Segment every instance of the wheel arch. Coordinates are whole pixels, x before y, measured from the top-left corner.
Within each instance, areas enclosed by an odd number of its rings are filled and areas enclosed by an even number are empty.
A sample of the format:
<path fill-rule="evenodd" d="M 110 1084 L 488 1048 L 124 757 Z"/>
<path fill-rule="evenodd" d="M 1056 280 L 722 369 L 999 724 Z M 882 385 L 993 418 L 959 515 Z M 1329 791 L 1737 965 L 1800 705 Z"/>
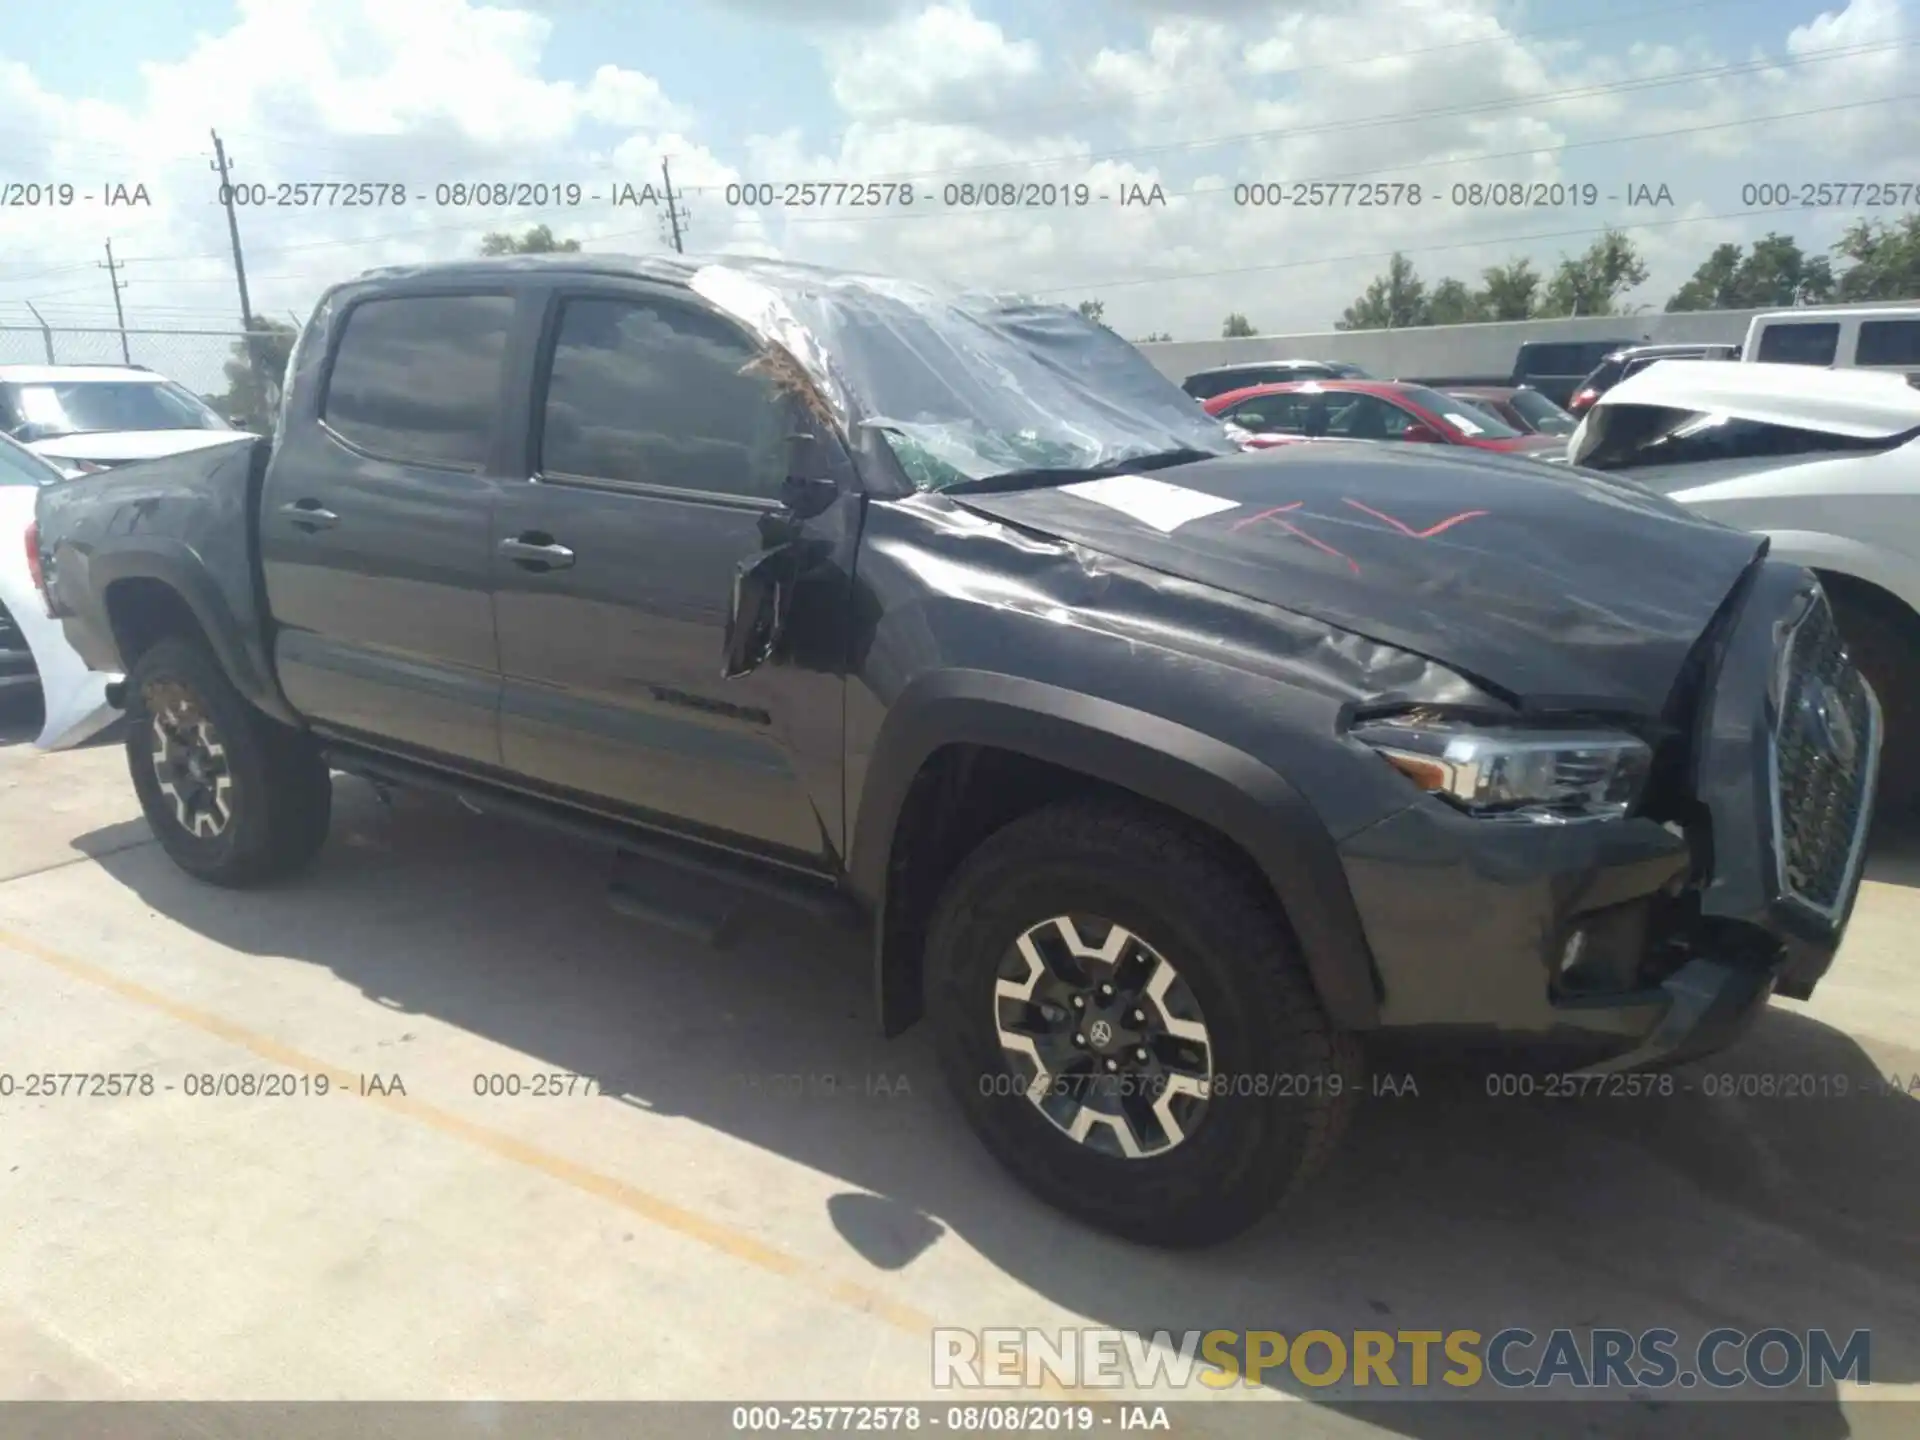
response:
<path fill-rule="evenodd" d="M 1053 798 L 1090 791 L 1128 795 L 1207 829 L 1235 851 L 1266 886 L 1298 943 L 1321 1002 L 1337 1025 L 1358 1030 L 1377 1024 L 1379 988 L 1369 949 L 1332 837 L 1300 792 L 1269 765 L 1208 735 L 1126 706 L 1039 682 L 976 671 L 941 671 L 909 685 L 888 713 L 866 769 L 848 861 L 850 885 L 875 916 L 874 985 L 884 1032 L 897 1035 L 921 1014 L 920 956 L 933 899 L 956 863 L 993 828 Z M 958 807 L 964 818 L 953 822 L 960 794 L 988 797 L 983 804 Z"/>
<path fill-rule="evenodd" d="M 92 566 L 92 582 L 99 590 L 101 610 L 113 637 L 123 673 L 131 673 L 143 653 L 166 635 L 181 635 L 205 645 L 246 700 L 284 724 L 302 725 L 279 691 L 258 641 L 249 639 L 248 624 L 235 614 L 219 586 L 185 546 L 170 542 L 135 556 L 97 555 Z"/>

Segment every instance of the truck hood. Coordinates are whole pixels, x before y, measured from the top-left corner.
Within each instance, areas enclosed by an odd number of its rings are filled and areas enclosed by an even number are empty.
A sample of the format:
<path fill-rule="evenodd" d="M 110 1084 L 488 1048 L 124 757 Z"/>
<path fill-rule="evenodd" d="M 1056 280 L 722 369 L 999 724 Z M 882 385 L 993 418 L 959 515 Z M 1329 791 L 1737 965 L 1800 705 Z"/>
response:
<path fill-rule="evenodd" d="M 1526 459 L 1440 446 L 1302 444 L 1202 461 L 1155 472 L 1056 485 L 951 492 L 951 502 L 1012 525 L 1317 619 L 1440 662 L 1528 710 L 1598 710 L 1652 716 L 1663 710 L 1690 651 L 1746 569 L 1765 551 L 1765 539 L 1708 522 L 1632 483 Z"/>
<path fill-rule="evenodd" d="M 232 430 L 182 430 L 167 430 L 83 432 L 31 442 L 28 448 L 57 464 L 65 466 L 76 460 L 107 466 L 133 461 L 185 453 L 253 437 L 247 432 Z"/>

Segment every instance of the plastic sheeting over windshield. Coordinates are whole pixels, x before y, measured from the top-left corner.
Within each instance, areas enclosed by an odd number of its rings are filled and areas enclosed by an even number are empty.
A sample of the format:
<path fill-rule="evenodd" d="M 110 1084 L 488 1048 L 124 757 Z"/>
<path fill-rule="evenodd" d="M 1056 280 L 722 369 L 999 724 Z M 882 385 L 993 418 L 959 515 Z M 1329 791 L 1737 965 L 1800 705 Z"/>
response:
<path fill-rule="evenodd" d="M 1230 433 L 1120 336 L 1066 309 L 1012 297 L 944 293 L 912 282 L 760 261 L 704 265 L 689 278 L 689 287 L 795 358 L 843 426 L 881 429 L 915 486 L 926 490 L 1020 470 L 1101 468 L 1177 449 L 1225 456 L 1240 451 Z"/>

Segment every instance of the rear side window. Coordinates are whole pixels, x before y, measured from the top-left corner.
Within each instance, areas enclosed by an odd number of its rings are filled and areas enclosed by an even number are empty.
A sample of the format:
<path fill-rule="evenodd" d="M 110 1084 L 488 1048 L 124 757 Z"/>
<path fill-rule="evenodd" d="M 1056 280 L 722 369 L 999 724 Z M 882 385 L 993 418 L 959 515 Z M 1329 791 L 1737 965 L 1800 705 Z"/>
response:
<path fill-rule="evenodd" d="M 433 295 L 367 300 L 351 308 L 333 362 L 321 414 L 327 425 L 347 441 L 380 457 L 411 463 L 477 469 L 485 463 L 501 398 L 505 353 L 515 302 L 504 295 Z"/>
<path fill-rule="evenodd" d="M 1920 365 L 1920 319 L 1862 321 L 1859 328 L 1855 363 L 1860 366 L 1903 366 Z"/>
<path fill-rule="evenodd" d="M 1827 366 L 1835 363 L 1840 326 L 1837 322 L 1791 322 L 1766 325 L 1762 331 L 1756 357 L 1759 362 Z"/>
<path fill-rule="evenodd" d="M 754 366 L 761 352 L 743 333 L 719 317 L 689 306 L 649 300 L 582 298 L 565 302 L 554 350 L 541 441 L 542 472 L 767 499 L 778 498 L 786 478 L 789 436 L 795 428 L 793 412 L 770 377 Z"/>

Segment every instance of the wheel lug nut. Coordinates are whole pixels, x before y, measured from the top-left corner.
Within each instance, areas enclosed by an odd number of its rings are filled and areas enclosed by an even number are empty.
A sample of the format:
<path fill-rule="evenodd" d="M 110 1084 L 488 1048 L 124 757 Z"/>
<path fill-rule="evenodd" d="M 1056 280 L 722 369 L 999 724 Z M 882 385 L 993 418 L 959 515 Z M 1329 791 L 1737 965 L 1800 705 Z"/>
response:
<path fill-rule="evenodd" d="M 1117 1062 L 1111 1058 L 1106 1061 L 1106 1069 L 1110 1072 L 1117 1070 Z"/>
<path fill-rule="evenodd" d="M 1144 1047 L 1138 1047 L 1135 1052 L 1136 1059 L 1143 1062 L 1149 1060 L 1149 1051 Z"/>
<path fill-rule="evenodd" d="M 1076 1046 L 1084 1047 L 1087 1043 L 1085 1035 L 1077 1032 L 1074 1036 L 1074 1042 Z"/>
<path fill-rule="evenodd" d="M 1114 993 L 1114 987 L 1109 983 L 1101 984 L 1100 993 L 1102 997 L 1111 997 Z"/>
<path fill-rule="evenodd" d="M 1144 1023 L 1146 1017 L 1143 1011 L 1136 1009 L 1131 1014 L 1131 1021 L 1136 1024 Z"/>
<path fill-rule="evenodd" d="M 1084 1008 L 1085 1002 L 1085 997 L 1081 995 L 1075 995 L 1071 1001 L 1075 1009 Z"/>

